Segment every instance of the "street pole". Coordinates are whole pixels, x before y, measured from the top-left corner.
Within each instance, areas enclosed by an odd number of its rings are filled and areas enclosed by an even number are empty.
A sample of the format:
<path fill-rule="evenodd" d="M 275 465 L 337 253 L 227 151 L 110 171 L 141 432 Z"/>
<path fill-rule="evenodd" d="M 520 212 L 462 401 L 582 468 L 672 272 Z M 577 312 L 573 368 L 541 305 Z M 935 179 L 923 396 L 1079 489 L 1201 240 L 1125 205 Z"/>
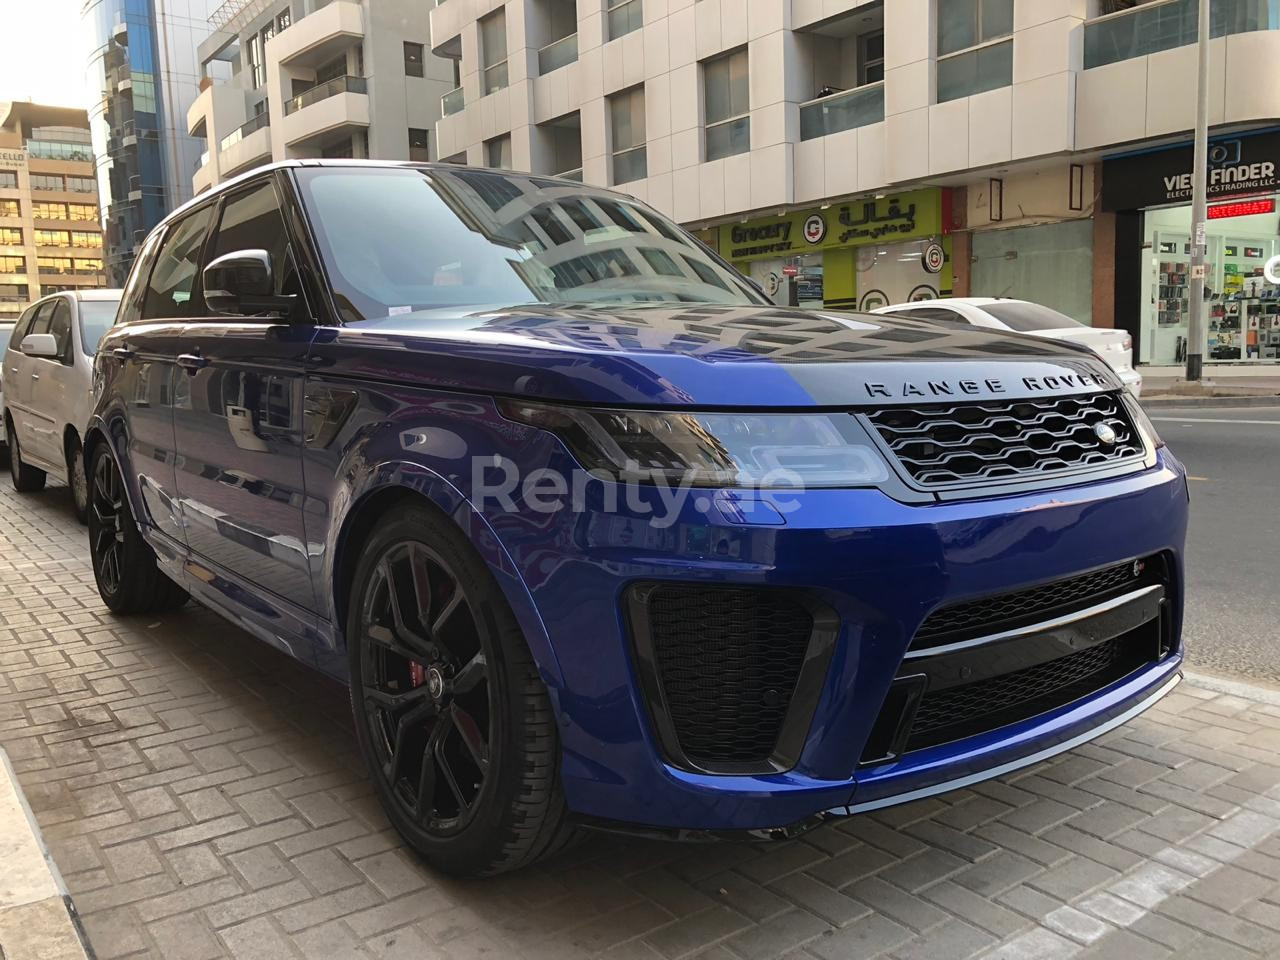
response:
<path fill-rule="evenodd" d="M 1210 16 L 1210 0 L 1199 0 L 1198 29 L 1198 92 L 1194 143 L 1192 237 L 1189 284 L 1189 322 L 1186 375 L 1187 382 L 1201 380 L 1206 329 L 1204 294 L 1206 279 L 1206 254 L 1208 119 Z"/>

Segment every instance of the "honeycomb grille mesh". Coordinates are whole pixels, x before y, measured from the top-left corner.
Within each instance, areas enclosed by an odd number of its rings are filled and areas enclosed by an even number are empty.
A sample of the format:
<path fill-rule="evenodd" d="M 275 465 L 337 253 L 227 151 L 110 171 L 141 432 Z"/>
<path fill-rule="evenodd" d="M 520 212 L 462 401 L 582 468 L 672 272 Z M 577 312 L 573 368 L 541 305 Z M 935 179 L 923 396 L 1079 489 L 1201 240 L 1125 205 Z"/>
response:
<path fill-rule="evenodd" d="M 912 643 L 912 649 L 928 648 L 962 635 L 977 635 L 993 633 L 1024 623 L 1033 622 L 1070 609 L 1087 607 L 1126 586 L 1137 587 L 1150 578 L 1142 575 L 1153 567 L 1150 561 L 1128 562 L 1032 588 L 944 607 L 930 614 L 918 630 Z"/>
<path fill-rule="evenodd" d="M 1101 393 L 1081 396 L 971 403 L 911 408 L 887 408 L 867 414 L 869 420 L 907 473 L 921 486 L 933 489 L 996 481 L 1037 478 L 1082 468 L 1102 466 L 1144 456 L 1143 444 L 1118 394 Z M 1114 432 L 1114 442 L 1106 445 L 1094 431 L 1103 423 Z"/>
<path fill-rule="evenodd" d="M 1080 696 L 1093 692 L 1137 666 L 1140 661 L 1127 649 L 1126 638 L 1120 637 L 1079 652 L 1018 671 L 967 685 L 925 694 L 915 714 L 907 749 L 914 750 L 959 738 L 1068 703 Z"/>
<path fill-rule="evenodd" d="M 766 762 L 774 750 L 813 634 L 814 622 L 810 612 L 785 591 L 675 585 L 662 585 L 651 594 L 648 601 L 651 638 L 659 680 L 679 743 L 688 758 L 703 765 Z"/>

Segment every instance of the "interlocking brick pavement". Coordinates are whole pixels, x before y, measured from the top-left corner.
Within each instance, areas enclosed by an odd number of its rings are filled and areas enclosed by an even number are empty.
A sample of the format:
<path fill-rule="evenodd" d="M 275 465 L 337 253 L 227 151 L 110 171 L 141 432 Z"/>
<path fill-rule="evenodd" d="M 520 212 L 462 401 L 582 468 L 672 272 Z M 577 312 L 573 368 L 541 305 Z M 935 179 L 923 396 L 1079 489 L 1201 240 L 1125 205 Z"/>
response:
<path fill-rule="evenodd" d="M 21 497 L 0 483 L 0 735 L 100 957 L 236 958 L 608 958 L 616 960 L 698 957 L 708 960 L 897 958 L 1017 960 L 1280 957 L 1280 707 L 1184 684 L 1151 713 L 1071 753 L 992 783 L 823 827 L 789 844 L 688 846 L 597 836 L 550 863 L 495 880 L 465 883 L 432 874 L 403 847 L 379 810 L 354 750 L 346 691 L 195 606 L 162 618 L 117 619 L 105 613 L 91 581 L 83 531 L 71 517 L 65 489 Z"/>

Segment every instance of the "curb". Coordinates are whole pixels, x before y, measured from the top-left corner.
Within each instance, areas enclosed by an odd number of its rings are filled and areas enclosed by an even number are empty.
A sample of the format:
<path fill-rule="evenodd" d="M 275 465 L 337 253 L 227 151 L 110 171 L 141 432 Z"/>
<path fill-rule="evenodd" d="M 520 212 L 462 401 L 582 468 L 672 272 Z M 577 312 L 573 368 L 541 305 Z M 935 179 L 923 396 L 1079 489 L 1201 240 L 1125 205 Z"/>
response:
<path fill-rule="evenodd" d="M 1184 668 L 1183 673 L 1186 680 L 1193 685 L 1212 691 L 1274 706 L 1280 706 L 1280 687 L 1272 686 L 1259 683 L 1236 680 L 1212 674 L 1208 674 Z"/>
<path fill-rule="evenodd" d="M 1222 396 L 1216 397 L 1194 396 L 1160 396 L 1140 399 L 1141 406 L 1146 409 L 1200 408 L 1257 407 L 1267 407 L 1280 406 L 1280 395 L 1251 395 L 1249 396 Z"/>
<path fill-rule="evenodd" d="M 0 957 L 4 960 L 96 960 L 65 883 L 45 845 L 33 813 L 22 792 L 15 772 L 5 751 L 0 747 L 0 862 L 4 865 L 0 873 Z"/>

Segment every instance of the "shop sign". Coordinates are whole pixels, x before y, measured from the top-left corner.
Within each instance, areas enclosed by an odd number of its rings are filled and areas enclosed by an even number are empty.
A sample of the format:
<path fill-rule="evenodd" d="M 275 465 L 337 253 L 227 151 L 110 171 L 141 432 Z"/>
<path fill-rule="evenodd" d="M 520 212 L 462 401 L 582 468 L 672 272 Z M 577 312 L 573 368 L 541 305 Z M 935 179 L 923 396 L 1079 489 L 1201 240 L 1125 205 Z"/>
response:
<path fill-rule="evenodd" d="M 1265 198 L 1212 205 L 1207 210 L 1207 215 L 1209 220 L 1221 219 L 1274 213 L 1276 207 L 1274 198 Z"/>
<path fill-rule="evenodd" d="M 941 191 L 934 188 L 907 192 L 879 198 L 855 201 L 822 212 L 806 211 L 778 218 L 761 219 L 721 227 L 719 251 L 730 260 L 737 260 L 802 253 L 812 248 L 829 249 L 835 247 L 914 239 L 942 233 L 942 212 Z"/>
<path fill-rule="evenodd" d="M 1189 145 L 1104 160 L 1103 173 L 1102 207 L 1107 211 L 1139 209 L 1173 203 L 1190 202 L 1193 188 L 1193 148 Z M 1280 132 L 1215 140 L 1210 146 L 1208 172 L 1208 197 L 1226 197 L 1280 191 Z"/>
<path fill-rule="evenodd" d="M 945 252 L 941 244 L 935 241 L 927 244 L 922 252 L 922 264 L 925 270 L 931 273 L 940 273 L 945 262 Z"/>
<path fill-rule="evenodd" d="M 12 165 L 25 166 L 28 160 L 27 151 L 23 150 L 5 149 L 0 149 L 0 165 Z"/>

